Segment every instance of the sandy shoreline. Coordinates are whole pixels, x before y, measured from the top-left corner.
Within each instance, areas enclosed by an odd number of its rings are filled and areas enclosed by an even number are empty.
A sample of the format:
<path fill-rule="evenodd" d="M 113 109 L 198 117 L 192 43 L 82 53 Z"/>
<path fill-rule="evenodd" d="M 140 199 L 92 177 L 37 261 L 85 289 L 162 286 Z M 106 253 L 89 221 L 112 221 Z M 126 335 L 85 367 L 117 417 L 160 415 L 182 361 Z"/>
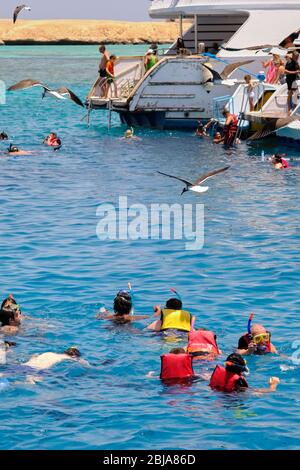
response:
<path fill-rule="evenodd" d="M 138 44 L 156 42 L 161 44 L 166 43 L 172 43 L 178 36 L 178 24 L 170 22 L 130 22 L 87 20 L 19 20 L 14 26 L 11 20 L 7 19 L 3 20 L 0 19 L 0 40 L 6 44 L 93 44 L 105 43 L 108 44 Z"/>

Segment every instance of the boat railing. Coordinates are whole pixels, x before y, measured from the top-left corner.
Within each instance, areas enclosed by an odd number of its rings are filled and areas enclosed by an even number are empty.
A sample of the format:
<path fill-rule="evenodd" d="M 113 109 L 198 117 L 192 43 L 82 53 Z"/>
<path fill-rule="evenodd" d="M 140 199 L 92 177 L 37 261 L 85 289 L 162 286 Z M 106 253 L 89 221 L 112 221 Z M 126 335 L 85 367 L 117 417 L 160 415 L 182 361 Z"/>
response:
<path fill-rule="evenodd" d="M 230 112 L 234 113 L 234 103 L 233 96 L 227 95 L 224 96 L 213 98 L 213 119 L 219 122 L 224 124 L 225 120 L 222 114 L 225 108 L 229 109 Z"/>

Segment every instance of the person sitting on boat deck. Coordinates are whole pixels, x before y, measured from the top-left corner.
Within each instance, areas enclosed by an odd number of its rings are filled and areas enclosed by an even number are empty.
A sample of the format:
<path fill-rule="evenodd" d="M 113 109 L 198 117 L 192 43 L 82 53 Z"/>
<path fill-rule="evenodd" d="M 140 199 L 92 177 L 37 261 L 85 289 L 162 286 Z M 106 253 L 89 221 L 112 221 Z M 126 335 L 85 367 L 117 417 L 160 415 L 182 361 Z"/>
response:
<path fill-rule="evenodd" d="M 96 316 L 97 319 L 101 319 L 110 320 L 117 324 L 125 324 L 130 323 L 134 321 L 141 320 L 149 317 L 147 316 L 133 315 L 133 307 L 132 298 L 128 291 L 122 290 L 116 294 L 113 307 L 114 309 L 114 314 L 112 314 L 107 310 L 105 310 Z"/>
<path fill-rule="evenodd" d="M 145 71 L 146 73 L 154 67 L 158 61 L 158 59 L 156 55 L 155 54 L 153 49 L 149 49 L 146 54 L 144 58 L 144 63 Z"/>
<path fill-rule="evenodd" d="M 272 158 L 272 160 L 271 160 L 276 170 L 277 169 L 287 169 L 289 168 L 289 164 L 288 163 L 281 155 L 277 154 L 275 154 Z"/>
<path fill-rule="evenodd" d="M 182 301 L 177 298 L 170 298 L 166 303 L 164 310 L 158 305 L 154 307 L 155 316 L 160 316 L 160 319 L 155 321 L 146 328 L 151 330 L 164 332 L 174 334 L 175 335 L 183 332 L 187 333 L 191 331 L 191 325 L 194 323 L 195 319 L 188 311 L 182 309 Z"/>
<path fill-rule="evenodd" d="M 215 333 L 211 331 L 204 329 L 197 329 L 199 330 L 190 331 L 188 339 L 187 352 L 192 356 L 194 360 L 202 360 L 211 361 L 215 359 L 221 352 L 217 345 L 217 337 Z"/>
<path fill-rule="evenodd" d="M 209 385 L 212 389 L 219 391 L 230 393 L 244 391 L 249 387 L 244 375 L 250 374 L 246 362 L 242 356 L 236 352 L 228 356 L 225 363 L 225 367 L 217 365 L 211 377 Z M 280 381 L 277 377 L 271 377 L 269 383 L 269 388 L 256 390 L 254 391 L 261 393 L 275 392 Z"/>
<path fill-rule="evenodd" d="M 230 112 L 227 108 L 225 108 L 222 114 L 225 119 L 224 130 L 224 144 L 227 148 L 233 145 L 235 141 L 238 129 L 238 119 L 236 115 L 231 113 Z"/>
<path fill-rule="evenodd" d="M 298 61 L 299 57 L 298 51 L 293 53 L 289 53 L 285 56 L 287 61 L 285 67 L 286 81 L 288 89 L 287 105 L 288 113 L 290 115 L 293 105 L 293 97 L 294 93 L 298 90 L 298 86 L 297 82 L 298 78 L 298 74 L 300 73 L 300 69 Z"/>
<path fill-rule="evenodd" d="M 212 46 L 213 47 L 208 48 L 210 53 L 213 54 L 217 55 L 216 54 L 220 51 L 220 45 L 216 42 L 214 42 Z"/>
<path fill-rule="evenodd" d="M 99 70 L 100 80 L 99 84 L 101 91 L 101 97 L 105 97 L 107 93 L 108 84 L 107 83 L 107 75 L 106 68 L 107 64 L 110 59 L 110 55 L 106 49 L 105 45 L 101 45 L 100 44 L 99 51 L 102 55 L 102 57 L 99 66 Z"/>
<path fill-rule="evenodd" d="M 13 333 L 17 331 L 21 323 L 22 315 L 20 307 L 14 299 L 12 293 L 2 302 L 0 309 L 0 326 L 2 327 L 2 331 L 9 333 L 9 332 Z"/>
<path fill-rule="evenodd" d="M 11 143 L 8 149 L 7 148 L 7 152 L 8 154 L 21 155 L 30 155 L 33 153 L 30 151 L 25 151 L 20 149 L 16 146 Z"/>
<path fill-rule="evenodd" d="M 1 132 L 0 135 L 0 141 L 3 140 L 8 140 L 8 136 L 5 132 Z"/>
<path fill-rule="evenodd" d="M 107 88 L 105 97 L 107 100 L 110 88 L 113 86 L 114 90 L 114 97 L 116 98 L 118 93 L 115 78 L 115 64 L 117 60 L 117 58 L 115 55 L 111 55 L 109 60 L 106 65 L 107 83 Z M 113 93 L 110 94 L 113 95 Z"/>
<path fill-rule="evenodd" d="M 184 41 L 182 37 L 179 37 L 177 40 L 176 45 L 176 49 L 177 55 L 181 55 L 186 54 L 187 50 L 186 50 Z"/>
<path fill-rule="evenodd" d="M 238 345 L 236 352 L 241 355 L 262 355 L 270 353 L 273 353 L 277 354 L 277 351 L 275 347 L 271 342 L 271 333 L 265 329 L 262 325 L 256 324 L 251 327 L 251 334 L 247 333 L 242 336 L 239 340 Z"/>
<path fill-rule="evenodd" d="M 62 144 L 61 140 L 57 135 L 55 132 L 51 132 L 44 140 L 43 144 L 56 148 L 54 149 L 58 149 L 60 148 Z"/>

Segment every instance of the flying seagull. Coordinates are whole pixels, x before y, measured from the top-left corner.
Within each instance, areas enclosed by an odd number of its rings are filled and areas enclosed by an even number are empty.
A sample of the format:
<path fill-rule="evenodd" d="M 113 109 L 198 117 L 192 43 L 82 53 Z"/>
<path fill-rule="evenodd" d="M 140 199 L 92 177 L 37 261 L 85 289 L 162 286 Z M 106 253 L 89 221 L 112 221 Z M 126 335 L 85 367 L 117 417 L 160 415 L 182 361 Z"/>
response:
<path fill-rule="evenodd" d="M 254 51 L 259 50 L 270 50 L 275 47 L 279 47 L 282 48 L 278 45 L 274 45 L 266 44 L 267 45 L 262 45 L 246 47 L 238 48 L 229 48 L 224 46 L 220 46 L 220 48 L 227 51 L 236 52 L 244 50 Z M 284 48 L 281 49 L 284 50 Z"/>
<path fill-rule="evenodd" d="M 249 141 L 254 141 L 262 139 L 274 133 L 280 129 L 287 126 L 291 123 L 297 120 L 299 120 L 299 118 L 291 116 L 290 117 L 274 119 L 266 124 L 263 128 L 258 131 L 247 139 Z"/>
<path fill-rule="evenodd" d="M 188 191 L 192 191 L 198 193 L 203 193 L 205 192 L 210 188 L 208 187 L 201 186 L 201 182 L 202 183 L 208 179 L 220 173 L 224 172 L 230 168 L 230 166 L 226 166 L 226 167 L 221 168 L 202 175 L 193 183 L 184 179 L 171 175 L 158 171 L 159 174 L 178 180 L 182 182 L 187 186 L 183 189 L 181 195 Z"/>
<path fill-rule="evenodd" d="M 80 99 L 69 89 L 65 87 L 62 87 L 56 90 L 53 90 L 46 85 L 34 80 L 27 79 L 21 81 L 14 85 L 8 88 L 8 91 L 11 91 L 27 89 L 33 87 L 40 87 L 43 89 L 43 93 L 42 98 L 44 98 L 48 93 L 58 99 L 63 100 L 70 99 L 78 105 L 84 107 L 84 105 Z"/>
<path fill-rule="evenodd" d="M 255 61 L 251 60 L 246 60 L 248 61 L 244 61 L 233 63 L 228 64 L 221 73 L 218 72 L 213 69 L 206 64 L 202 63 L 201 65 L 211 72 L 212 76 L 213 76 L 212 79 L 208 79 L 206 83 L 210 81 L 214 82 L 217 81 L 221 82 L 227 80 L 232 74 L 235 70 L 243 66 L 251 63 Z"/>
<path fill-rule="evenodd" d="M 20 14 L 22 10 L 31 11 L 31 8 L 28 6 L 24 4 L 22 5 L 20 5 L 15 8 L 13 15 L 13 23 L 15 23 L 17 19 L 19 14 Z"/>

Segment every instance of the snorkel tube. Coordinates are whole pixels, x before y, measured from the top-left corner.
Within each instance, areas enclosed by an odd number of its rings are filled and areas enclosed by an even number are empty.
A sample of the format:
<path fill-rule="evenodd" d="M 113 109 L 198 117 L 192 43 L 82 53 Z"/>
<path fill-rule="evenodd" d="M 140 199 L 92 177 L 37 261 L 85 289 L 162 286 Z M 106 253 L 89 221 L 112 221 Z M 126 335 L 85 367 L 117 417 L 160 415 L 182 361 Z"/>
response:
<path fill-rule="evenodd" d="M 131 292 L 132 307 L 130 315 L 132 315 L 133 317 L 134 313 L 134 297 L 132 289 L 132 286 L 130 282 L 128 282 L 128 287 L 130 294 Z"/>
<path fill-rule="evenodd" d="M 249 339 L 253 338 L 252 337 L 251 332 L 251 325 L 254 315 L 255 314 L 251 313 L 249 318 L 247 327 Z"/>
<path fill-rule="evenodd" d="M 170 291 L 175 294 L 178 299 L 182 302 L 182 298 L 178 292 L 177 292 L 175 288 L 171 288 Z M 191 327 L 191 331 L 195 331 L 194 324 L 195 326 L 195 316 L 192 316 Z"/>
<path fill-rule="evenodd" d="M 181 301 L 182 301 L 182 299 L 180 295 L 176 290 L 175 288 L 171 288 L 170 291 L 175 294 L 177 298 Z"/>

